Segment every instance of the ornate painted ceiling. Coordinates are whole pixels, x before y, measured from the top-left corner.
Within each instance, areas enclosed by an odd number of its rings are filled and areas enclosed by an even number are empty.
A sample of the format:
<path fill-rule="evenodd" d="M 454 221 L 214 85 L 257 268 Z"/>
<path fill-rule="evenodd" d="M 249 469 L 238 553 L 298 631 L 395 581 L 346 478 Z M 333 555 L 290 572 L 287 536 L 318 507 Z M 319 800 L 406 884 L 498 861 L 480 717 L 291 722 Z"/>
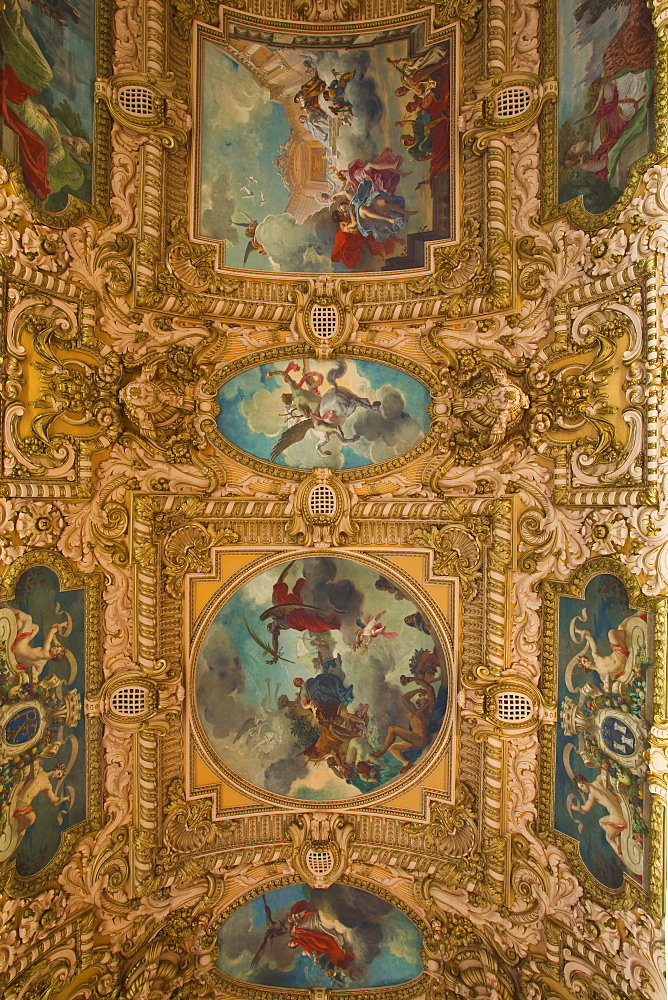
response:
<path fill-rule="evenodd" d="M 2 288 L 2 483 L 0 487 L 0 991 L 6 1000 L 388 1000 L 660 1000 L 664 997 L 663 914 L 668 717 L 666 687 L 666 319 L 668 204 L 665 0 L 434 0 L 117 0 L 5 0 L 0 11 L 0 281 Z"/>

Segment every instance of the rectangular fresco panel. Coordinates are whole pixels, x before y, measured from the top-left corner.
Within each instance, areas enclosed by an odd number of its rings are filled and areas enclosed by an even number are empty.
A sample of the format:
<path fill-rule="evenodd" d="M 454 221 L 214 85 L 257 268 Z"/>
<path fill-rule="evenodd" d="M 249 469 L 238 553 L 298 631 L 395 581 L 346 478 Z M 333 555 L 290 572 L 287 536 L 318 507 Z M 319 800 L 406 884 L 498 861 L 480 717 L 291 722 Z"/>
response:
<path fill-rule="evenodd" d="M 224 241 L 226 266 L 278 272 L 378 271 L 423 266 L 425 241 L 450 235 L 450 47 L 447 41 L 412 56 L 407 39 L 360 48 L 317 50 L 243 42 L 225 48 L 208 38 L 202 42 L 200 54 L 201 105 L 200 109 L 199 236 Z"/>
<path fill-rule="evenodd" d="M 87 202 L 92 202 L 92 171 L 91 158 L 93 137 L 95 61 L 95 0 L 77 0 L 76 7 L 67 0 L 49 2 L 6 0 L 0 11 L 0 43 L 2 50 L 2 67 L 0 71 L 0 112 L 3 118 L 0 148 L 3 154 L 21 165 L 26 184 L 36 201 L 50 212 L 65 209 L 70 193 Z"/>
<path fill-rule="evenodd" d="M 54 858 L 64 832 L 86 818 L 86 728 L 82 709 L 85 679 L 84 589 L 61 591 L 57 575 L 48 567 L 35 565 L 18 578 L 14 599 L 0 606 L 0 869 L 15 863 L 17 873 L 24 877 L 36 875 Z"/>
<path fill-rule="evenodd" d="M 619 577 L 602 573 L 591 580 L 582 599 L 561 595 L 559 599 L 559 721 L 557 736 L 555 795 L 555 828 L 578 842 L 582 861 L 594 877 L 609 889 L 621 888 L 625 872 L 641 884 L 646 884 L 649 806 L 644 755 L 647 744 L 649 704 L 647 690 L 652 677 L 651 644 L 652 616 L 630 607 L 626 589 Z"/>
<path fill-rule="evenodd" d="M 654 34 L 650 9 L 644 0 L 617 3 L 610 0 L 558 0 L 559 53 L 559 199 L 560 204 L 582 195 L 585 208 L 594 215 L 603 212 L 613 204 L 624 190 L 630 165 L 651 151 L 653 144 L 652 107 L 654 72 Z"/>

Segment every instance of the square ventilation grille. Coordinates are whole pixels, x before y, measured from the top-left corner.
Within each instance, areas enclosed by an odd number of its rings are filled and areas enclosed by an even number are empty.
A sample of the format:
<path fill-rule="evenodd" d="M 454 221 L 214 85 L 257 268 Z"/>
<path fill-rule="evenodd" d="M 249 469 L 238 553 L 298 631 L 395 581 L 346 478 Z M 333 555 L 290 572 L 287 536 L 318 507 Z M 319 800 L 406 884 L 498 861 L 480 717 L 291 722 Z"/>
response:
<path fill-rule="evenodd" d="M 337 504 L 336 496 L 334 490 L 329 485 L 323 484 L 318 484 L 311 489 L 308 499 L 308 511 L 313 516 L 333 516 L 336 510 Z"/>
<path fill-rule="evenodd" d="M 129 686 L 116 689 L 111 696 L 110 705 L 113 712 L 120 717 L 129 718 L 136 717 L 144 714 L 147 708 L 147 692 L 145 688 L 138 686 Z"/>
<path fill-rule="evenodd" d="M 134 116 L 144 118 L 151 117 L 155 114 L 153 92 L 146 87 L 133 85 L 135 86 L 125 86 L 120 89 L 118 93 L 118 102 L 120 106 L 126 113 Z"/>
<path fill-rule="evenodd" d="M 333 871 L 335 863 L 335 859 L 333 854 L 330 850 L 324 849 L 309 849 L 306 854 L 306 866 L 313 875 L 317 877 L 325 877 Z"/>
<path fill-rule="evenodd" d="M 497 93 L 495 100 L 495 108 L 494 112 L 497 119 L 506 121 L 520 116 L 525 113 L 531 104 L 533 96 L 531 90 L 525 86 L 517 85 L 505 88 Z"/>
<path fill-rule="evenodd" d="M 339 313 L 336 305 L 326 305 L 314 304 L 311 309 L 310 316 L 310 324 L 312 333 L 321 342 L 326 343 L 334 338 L 337 332 L 339 324 Z"/>
<path fill-rule="evenodd" d="M 530 719 L 533 713 L 533 704 L 527 695 L 519 692 L 502 692 L 497 695 L 497 704 L 496 706 L 497 716 L 500 721 L 511 723 L 522 723 Z"/>

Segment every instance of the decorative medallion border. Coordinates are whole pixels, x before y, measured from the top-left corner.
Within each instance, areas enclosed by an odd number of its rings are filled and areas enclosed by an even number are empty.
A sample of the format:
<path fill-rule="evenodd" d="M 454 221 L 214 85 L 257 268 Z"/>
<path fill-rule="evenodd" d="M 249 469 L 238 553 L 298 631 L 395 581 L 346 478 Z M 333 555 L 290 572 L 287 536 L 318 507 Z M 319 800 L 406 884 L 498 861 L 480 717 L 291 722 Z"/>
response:
<path fill-rule="evenodd" d="M 429 389 L 433 400 L 428 412 L 432 418 L 430 429 L 420 441 L 406 452 L 386 461 L 352 469 L 333 469 L 332 473 L 342 482 L 361 481 L 394 472 L 428 453 L 439 438 L 438 419 L 431 411 L 435 401 L 444 394 L 444 388 L 434 373 L 416 361 L 379 348 L 348 344 L 337 349 L 334 357 L 367 359 L 403 372 L 418 380 Z M 203 385 L 202 392 L 213 397 L 222 386 L 236 375 L 263 364 L 279 360 L 316 358 L 316 350 L 308 344 L 300 343 L 271 348 L 246 355 L 220 367 Z M 238 448 L 222 435 L 213 415 L 201 422 L 202 429 L 209 441 L 215 448 L 235 461 L 265 475 L 300 482 L 312 475 L 313 470 L 287 467 L 256 458 Z M 212 408 L 218 404 L 211 402 Z"/>
<path fill-rule="evenodd" d="M 196 787 L 192 773 L 193 755 L 189 742 L 193 739 L 211 770 L 218 773 L 228 783 L 253 799 L 288 810 L 311 808 L 318 811 L 344 808 L 348 811 L 373 806 L 404 793 L 421 781 L 422 776 L 429 771 L 437 760 L 448 760 L 448 772 L 454 768 L 454 719 L 455 707 L 451 693 L 456 689 L 456 673 L 450 624 L 436 603 L 411 576 L 394 565 L 391 560 L 392 555 L 407 555 L 406 551 L 385 551 L 386 560 L 375 554 L 347 548 L 336 548 L 336 557 L 368 566 L 399 582 L 416 603 L 427 608 L 430 622 L 434 623 L 445 656 L 449 694 L 445 717 L 438 735 L 427 753 L 405 777 L 392 781 L 381 791 L 363 793 L 354 798 L 339 800 L 319 800 L 311 804 L 272 793 L 248 782 L 235 773 L 217 756 L 203 730 L 195 702 L 195 669 L 200 646 L 208 628 L 223 605 L 239 588 L 262 572 L 295 557 L 296 551 L 284 551 L 255 560 L 231 576 L 209 601 L 196 620 L 186 671 L 189 691 L 186 748 L 186 756 L 191 764 L 190 788 Z M 320 549 L 310 550 L 298 549 L 299 558 L 321 558 L 325 553 Z M 256 554 L 253 550 L 235 547 L 235 555 Z"/>

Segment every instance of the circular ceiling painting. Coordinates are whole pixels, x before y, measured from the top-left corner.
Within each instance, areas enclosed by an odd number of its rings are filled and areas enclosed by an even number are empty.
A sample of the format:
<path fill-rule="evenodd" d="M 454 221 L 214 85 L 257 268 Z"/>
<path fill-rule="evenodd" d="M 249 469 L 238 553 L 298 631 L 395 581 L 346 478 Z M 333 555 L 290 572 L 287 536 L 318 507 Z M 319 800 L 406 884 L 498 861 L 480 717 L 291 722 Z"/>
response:
<path fill-rule="evenodd" d="M 222 924 L 218 937 L 219 950 L 218 967 L 225 975 L 242 982 L 291 990 L 326 987 L 332 990 L 396 986 L 413 980 L 424 971 L 421 959 L 422 936 L 412 921 L 393 905 L 368 892 L 337 883 L 321 891 L 301 884 L 273 890 L 242 905 Z"/>
<path fill-rule="evenodd" d="M 219 388 L 217 399 L 220 410 L 217 420 L 219 432 L 240 450 L 254 457 L 291 468 L 308 469 L 318 467 L 357 468 L 387 461 L 407 452 L 424 438 L 431 425 L 427 410 L 432 396 L 426 386 L 403 371 L 373 361 L 341 359 L 321 361 L 311 359 L 285 360 L 257 366 L 236 375 Z"/>
<path fill-rule="evenodd" d="M 306 801 L 343 800 L 373 792 L 411 771 L 435 740 L 443 724 L 448 699 L 444 654 L 428 615 L 400 585 L 367 565 L 350 559 L 313 556 L 285 562 L 259 573 L 236 590 L 219 609 L 202 642 L 196 668 L 195 702 L 200 721 L 214 754 L 239 778 L 270 793 Z"/>

